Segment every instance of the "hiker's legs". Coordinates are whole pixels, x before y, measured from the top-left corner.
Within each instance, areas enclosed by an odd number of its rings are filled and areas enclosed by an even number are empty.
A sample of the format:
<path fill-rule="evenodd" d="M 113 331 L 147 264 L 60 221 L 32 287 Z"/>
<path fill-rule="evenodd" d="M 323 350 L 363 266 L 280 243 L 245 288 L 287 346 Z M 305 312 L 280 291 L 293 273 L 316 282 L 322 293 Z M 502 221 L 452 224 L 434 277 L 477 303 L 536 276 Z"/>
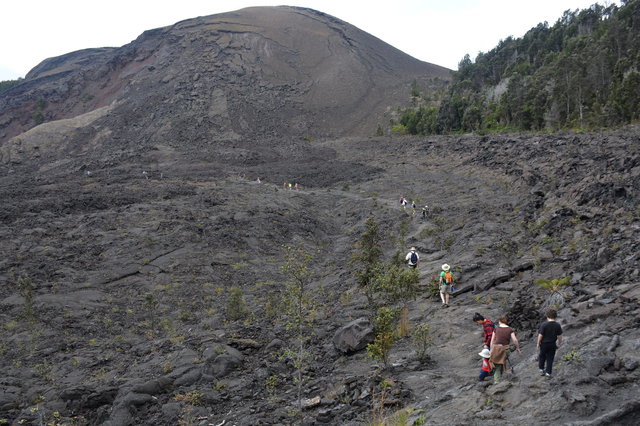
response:
<path fill-rule="evenodd" d="M 490 373 L 484 370 L 481 370 L 478 380 L 480 381 L 484 381 L 484 380 L 489 374 Z"/>
<path fill-rule="evenodd" d="M 544 350 L 544 346 L 541 345 L 539 352 L 539 356 L 538 363 L 539 369 L 544 371 L 545 367 L 546 358 L 546 354 Z"/>
<path fill-rule="evenodd" d="M 544 352 L 544 358 L 546 361 L 546 370 L 543 365 L 540 369 L 544 369 L 547 374 L 551 375 L 552 371 L 553 363 L 556 351 L 556 347 L 555 343 L 546 343 L 541 346 L 541 359 Z"/>
<path fill-rule="evenodd" d="M 502 364 L 495 364 L 494 375 L 494 384 L 497 384 L 500 380 L 502 376 L 503 366 Z"/>
<path fill-rule="evenodd" d="M 443 283 L 440 287 L 440 294 L 442 301 L 443 305 L 447 305 L 449 304 L 450 286 Z"/>

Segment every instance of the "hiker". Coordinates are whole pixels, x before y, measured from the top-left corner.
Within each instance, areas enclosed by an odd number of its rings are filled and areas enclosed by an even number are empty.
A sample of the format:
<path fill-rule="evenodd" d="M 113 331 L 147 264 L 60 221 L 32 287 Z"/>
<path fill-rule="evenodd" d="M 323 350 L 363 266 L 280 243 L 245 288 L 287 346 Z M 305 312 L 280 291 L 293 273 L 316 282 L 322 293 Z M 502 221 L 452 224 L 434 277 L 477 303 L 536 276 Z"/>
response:
<path fill-rule="evenodd" d="M 412 215 L 415 215 L 416 209 L 416 205 L 415 201 L 412 201 Z"/>
<path fill-rule="evenodd" d="M 498 319 L 498 327 L 495 328 L 490 345 L 491 347 L 490 354 L 490 361 L 494 368 L 494 384 L 500 381 L 503 372 L 506 372 L 505 367 L 510 355 L 510 342 L 514 343 L 518 352 L 521 353 L 519 342 L 515 334 L 515 332 L 508 324 L 508 317 L 504 315 Z"/>
<path fill-rule="evenodd" d="M 448 264 L 442 264 L 442 272 L 440 273 L 439 284 L 439 289 L 440 295 L 442 302 L 442 307 L 449 307 L 449 300 L 452 286 L 453 282 L 453 275 Z"/>
<path fill-rule="evenodd" d="M 479 381 L 483 381 L 487 376 L 491 374 L 492 369 L 489 361 L 490 353 L 489 349 L 485 348 L 478 354 L 482 358 L 482 362 L 481 369 L 478 379 Z"/>
<path fill-rule="evenodd" d="M 553 363 L 556 351 L 562 345 L 562 328 L 558 322 L 556 322 L 557 316 L 557 311 L 553 309 L 549 309 L 546 314 L 546 320 L 540 326 L 538 331 L 537 346 L 540 350 L 539 355 L 539 370 L 541 375 L 551 377 Z"/>
<path fill-rule="evenodd" d="M 407 201 L 404 197 L 401 197 L 400 199 L 400 203 L 403 209 L 406 209 Z"/>
<path fill-rule="evenodd" d="M 426 219 L 428 212 L 428 207 L 426 204 L 422 209 L 422 218 L 423 220 Z"/>
<path fill-rule="evenodd" d="M 490 349 L 494 330 L 496 326 L 491 320 L 486 318 L 481 314 L 476 312 L 473 317 L 473 321 L 479 325 L 483 326 L 483 349 Z"/>
<path fill-rule="evenodd" d="M 419 256 L 416 251 L 416 247 L 411 247 L 410 252 L 406 255 L 405 259 L 408 263 L 409 268 L 416 268 L 419 261 Z"/>

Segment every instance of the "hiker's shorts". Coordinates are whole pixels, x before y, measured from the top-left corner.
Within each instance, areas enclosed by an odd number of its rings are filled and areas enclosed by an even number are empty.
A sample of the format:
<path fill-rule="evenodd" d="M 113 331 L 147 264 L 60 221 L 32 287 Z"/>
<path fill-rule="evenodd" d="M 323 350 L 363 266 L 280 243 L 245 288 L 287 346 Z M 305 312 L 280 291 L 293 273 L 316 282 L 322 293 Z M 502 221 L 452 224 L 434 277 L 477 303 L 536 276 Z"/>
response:
<path fill-rule="evenodd" d="M 440 293 L 451 293 L 451 289 L 452 285 L 445 284 L 441 284 L 443 285 L 440 285 Z"/>

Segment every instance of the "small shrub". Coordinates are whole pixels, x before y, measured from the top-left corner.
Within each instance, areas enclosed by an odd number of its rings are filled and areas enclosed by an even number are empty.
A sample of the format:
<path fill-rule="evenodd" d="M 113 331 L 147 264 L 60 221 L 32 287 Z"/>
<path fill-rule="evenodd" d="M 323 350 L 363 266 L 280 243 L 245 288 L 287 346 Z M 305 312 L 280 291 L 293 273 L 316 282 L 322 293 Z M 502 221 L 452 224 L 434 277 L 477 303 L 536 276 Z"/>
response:
<path fill-rule="evenodd" d="M 24 303 L 22 317 L 30 321 L 34 321 L 36 318 L 36 313 L 34 301 L 35 293 L 35 285 L 32 280 L 28 277 L 22 277 L 18 279 L 18 287 L 19 293 L 24 299 Z"/>
<path fill-rule="evenodd" d="M 395 324 L 398 314 L 398 310 L 390 308 L 380 308 L 375 319 L 375 336 L 374 343 L 367 345 L 367 353 L 369 357 L 375 360 L 383 362 L 386 367 L 389 361 L 388 357 L 391 348 L 395 342 L 396 338 L 394 332 Z"/>
<path fill-rule="evenodd" d="M 583 360 L 582 356 L 580 355 L 576 349 L 573 349 L 570 351 L 562 357 L 563 360 L 570 363 L 573 362 L 582 362 Z"/>
<path fill-rule="evenodd" d="M 439 278 L 437 275 L 433 275 L 430 279 L 427 286 L 427 292 L 429 296 L 434 297 L 439 297 L 439 291 L 440 293 L 439 284 Z"/>
<path fill-rule="evenodd" d="M 200 406 L 202 403 L 203 393 L 197 389 L 184 394 L 178 394 L 174 396 L 173 400 L 180 402 L 185 402 L 191 405 L 196 406 Z"/>
<path fill-rule="evenodd" d="M 229 321 L 234 321 L 241 320 L 246 318 L 250 315 L 250 311 L 247 306 L 244 297 L 242 290 L 238 288 L 232 288 L 229 292 L 229 297 L 228 297 L 225 311 L 226 317 Z"/>
<path fill-rule="evenodd" d="M 570 285 L 571 280 L 571 276 L 567 276 L 561 279 L 548 280 L 546 279 L 539 279 L 535 280 L 536 284 L 552 293 L 557 293 L 561 291 L 566 286 Z"/>
<path fill-rule="evenodd" d="M 412 342 L 416 349 L 416 354 L 419 361 L 423 362 L 429 359 L 427 352 L 428 348 L 433 344 L 433 338 L 431 337 L 430 330 L 429 326 L 425 324 L 419 324 L 413 332 L 412 337 Z"/>

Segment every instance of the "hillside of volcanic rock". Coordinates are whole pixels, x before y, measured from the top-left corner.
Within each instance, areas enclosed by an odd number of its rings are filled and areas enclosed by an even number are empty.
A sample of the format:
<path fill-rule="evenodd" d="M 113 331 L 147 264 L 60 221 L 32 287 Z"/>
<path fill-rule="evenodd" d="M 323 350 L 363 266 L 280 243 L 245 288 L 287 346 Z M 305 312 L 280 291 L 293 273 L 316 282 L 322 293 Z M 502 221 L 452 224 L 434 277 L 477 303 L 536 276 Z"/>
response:
<path fill-rule="evenodd" d="M 640 413 L 639 246 L 640 237 L 638 127 L 587 133 L 371 137 L 379 123 L 388 123 L 390 111 L 408 101 L 414 79 L 424 92 L 438 88 L 448 80 L 448 70 L 415 60 L 340 20 L 306 8 L 257 8 L 185 21 L 146 33 L 128 46 L 76 52 L 44 61 L 20 84 L 0 97 L 0 424 L 98 425 L 255 424 L 358 425 L 385 421 L 389 424 L 569 424 L 576 425 L 635 424 Z M 414 245 L 420 254 L 418 295 L 408 302 L 408 334 L 393 342 L 387 365 L 368 356 L 365 347 L 374 338 L 373 311 L 354 274 L 359 265 L 351 261 L 370 217 L 379 224 L 384 261 Z M 523 352 L 511 354 L 512 372 L 499 384 L 478 383 L 482 329 L 471 320 L 476 311 L 494 320 L 506 313 L 520 340 Z M 565 335 L 550 378 L 538 375 L 535 335 L 548 307 L 556 307 Z M 291 274 L 306 265 L 303 352 L 298 352 Z M 458 277 L 450 308 L 443 308 L 432 284 L 444 262 L 452 266 Z M 398 205 L 401 195 L 431 208 L 426 219 Z M 428 326 L 431 342 L 422 358 L 415 338 Z M 310 255 L 287 260 L 287 245 Z M 298 191 L 282 183 L 299 183 Z"/>

